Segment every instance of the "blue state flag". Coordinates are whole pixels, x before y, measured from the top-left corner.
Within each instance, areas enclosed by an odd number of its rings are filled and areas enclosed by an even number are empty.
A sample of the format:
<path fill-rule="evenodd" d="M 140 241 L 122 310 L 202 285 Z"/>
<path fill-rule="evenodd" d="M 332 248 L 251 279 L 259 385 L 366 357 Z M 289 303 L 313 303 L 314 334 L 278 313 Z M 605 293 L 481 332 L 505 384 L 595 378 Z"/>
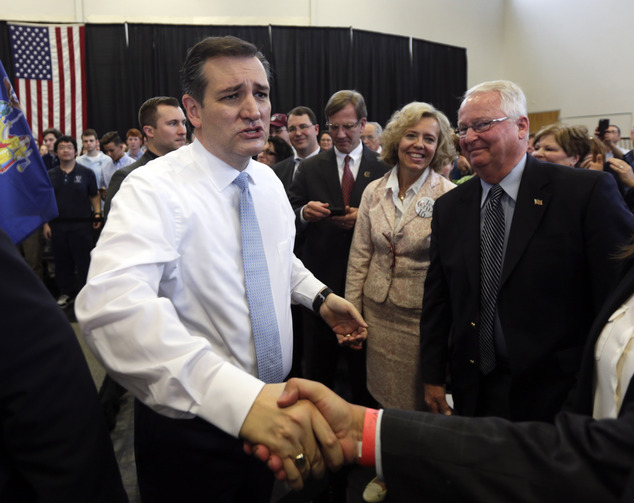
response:
<path fill-rule="evenodd" d="M 56 217 L 58 213 L 53 189 L 44 164 L 27 122 L 2 63 L 0 62 L 0 117 L 0 227 L 10 236 L 14 243 L 18 244 L 44 223 Z"/>

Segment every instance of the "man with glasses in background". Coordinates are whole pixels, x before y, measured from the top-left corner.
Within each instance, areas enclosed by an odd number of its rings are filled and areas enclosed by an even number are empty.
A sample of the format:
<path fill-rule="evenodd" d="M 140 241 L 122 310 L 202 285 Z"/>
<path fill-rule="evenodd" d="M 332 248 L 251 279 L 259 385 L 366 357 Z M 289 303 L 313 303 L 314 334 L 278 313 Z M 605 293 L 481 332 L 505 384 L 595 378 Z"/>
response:
<path fill-rule="evenodd" d="M 477 176 L 435 201 L 430 252 L 431 261 L 425 284 L 421 321 L 421 366 L 427 404 L 432 412 L 452 414 L 445 397 L 446 370 L 449 365 L 456 414 L 471 416 L 499 416 L 515 421 L 535 420 L 551 422 L 564 403 L 576 380 L 585 341 L 593 320 L 617 278 L 618 262 L 613 258 L 634 234 L 634 218 L 625 206 L 612 177 L 605 173 L 573 169 L 540 161 L 526 154 L 529 130 L 525 95 L 517 85 L 506 80 L 480 83 L 466 93 L 459 111 L 457 131 L 462 149 Z"/>
<path fill-rule="evenodd" d="M 288 193 L 292 182 L 301 161 L 318 154 L 320 150 L 317 137 L 319 132 L 319 127 L 314 111 L 308 107 L 303 106 L 299 106 L 291 110 L 288 115 L 287 128 L 291 144 L 294 150 L 295 155 L 287 158 L 272 166 L 273 170 L 280 179 Z"/>
<path fill-rule="evenodd" d="M 363 96 L 354 90 L 341 90 L 332 95 L 325 107 L 327 126 L 334 143 L 334 148 L 302 161 L 290 189 L 290 200 L 297 216 L 298 232 L 303 233 L 304 243 L 300 255 L 306 267 L 318 278 L 326 283 L 338 295 L 344 295 L 348 256 L 358 209 L 363 191 L 370 182 L 380 177 L 388 170 L 387 166 L 378 160 L 376 153 L 364 146 L 360 138 L 366 125 L 367 110 Z M 305 376 L 335 388 L 335 373 L 340 355 L 345 355 L 350 373 L 349 379 L 342 383 L 345 387 L 349 386 L 354 401 L 364 403 L 369 399 L 365 379 L 365 351 L 352 351 L 347 348 L 339 348 L 336 339 L 323 321 L 306 310 L 304 316 L 305 352 L 309 357 L 305 363 Z"/>

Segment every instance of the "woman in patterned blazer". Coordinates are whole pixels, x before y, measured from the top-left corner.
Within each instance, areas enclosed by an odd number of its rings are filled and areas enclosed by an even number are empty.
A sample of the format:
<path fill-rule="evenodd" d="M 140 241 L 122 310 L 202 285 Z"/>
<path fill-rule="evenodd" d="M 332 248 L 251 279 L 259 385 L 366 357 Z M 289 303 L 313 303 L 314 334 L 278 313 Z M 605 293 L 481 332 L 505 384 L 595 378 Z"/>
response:
<path fill-rule="evenodd" d="M 383 177 L 369 184 L 362 196 L 348 263 L 346 290 L 346 296 L 360 311 L 369 325 L 367 344 L 367 382 L 369 391 L 383 407 L 421 410 L 424 403 L 424 393 L 419 371 L 419 325 L 424 283 L 429 261 L 429 242 L 434 201 L 455 186 L 437 173 L 455 157 L 450 125 L 446 116 L 427 103 L 412 102 L 393 114 L 382 136 L 382 159 L 394 168 Z"/>

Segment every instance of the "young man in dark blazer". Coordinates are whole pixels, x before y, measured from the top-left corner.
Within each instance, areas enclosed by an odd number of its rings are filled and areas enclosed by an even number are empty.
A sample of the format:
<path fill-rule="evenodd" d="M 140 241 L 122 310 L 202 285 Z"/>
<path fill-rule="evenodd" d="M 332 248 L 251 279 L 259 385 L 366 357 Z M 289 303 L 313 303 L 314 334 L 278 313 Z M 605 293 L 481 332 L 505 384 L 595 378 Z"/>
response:
<path fill-rule="evenodd" d="M 315 113 L 309 107 L 299 106 L 288 112 L 287 128 L 291 144 L 296 154 L 273 165 L 272 168 L 275 173 L 282 182 L 288 194 L 295 174 L 301 161 L 319 154 L 321 150 L 318 143 L 317 137 L 319 130 Z"/>
<path fill-rule="evenodd" d="M 325 114 L 335 147 L 303 161 L 290 188 L 290 201 L 297 215 L 298 232 L 302 233 L 305 241 L 301 253 L 302 261 L 313 274 L 330 286 L 337 295 L 344 295 L 348 256 L 358 209 L 363 191 L 370 182 L 382 176 L 389 167 L 379 161 L 376 154 L 363 145 L 360 139 L 365 127 L 367 111 L 362 95 L 353 90 L 343 90 L 335 93 L 329 100 L 325 108 Z M 326 324 L 307 309 L 304 314 L 304 329 L 306 345 L 306 376 L 333 387 L 339 351 L 337 342 Z M 363 403 L 368 401 L 365 380 L 365 356 L 363 351 L 353 352 L 344 348 L 348 361 L 351 377 L 350 385 L 353 398 Z"/>

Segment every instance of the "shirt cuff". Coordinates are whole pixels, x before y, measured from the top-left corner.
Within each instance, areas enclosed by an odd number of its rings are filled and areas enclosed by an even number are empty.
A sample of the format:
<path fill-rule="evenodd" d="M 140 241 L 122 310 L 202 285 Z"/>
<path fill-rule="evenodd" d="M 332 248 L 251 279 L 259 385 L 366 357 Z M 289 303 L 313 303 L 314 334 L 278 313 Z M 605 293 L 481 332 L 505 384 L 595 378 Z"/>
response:
<path fill-rule="evenodd" d="M 375 443 L 375 466 L 377 477 L 380 481 L 384 481 L 384 478 L 382 466 L 381 434 L 381 426 L 382 416 L 384 411 L 382 408 L 379 412 L 376 424 Z"/>

